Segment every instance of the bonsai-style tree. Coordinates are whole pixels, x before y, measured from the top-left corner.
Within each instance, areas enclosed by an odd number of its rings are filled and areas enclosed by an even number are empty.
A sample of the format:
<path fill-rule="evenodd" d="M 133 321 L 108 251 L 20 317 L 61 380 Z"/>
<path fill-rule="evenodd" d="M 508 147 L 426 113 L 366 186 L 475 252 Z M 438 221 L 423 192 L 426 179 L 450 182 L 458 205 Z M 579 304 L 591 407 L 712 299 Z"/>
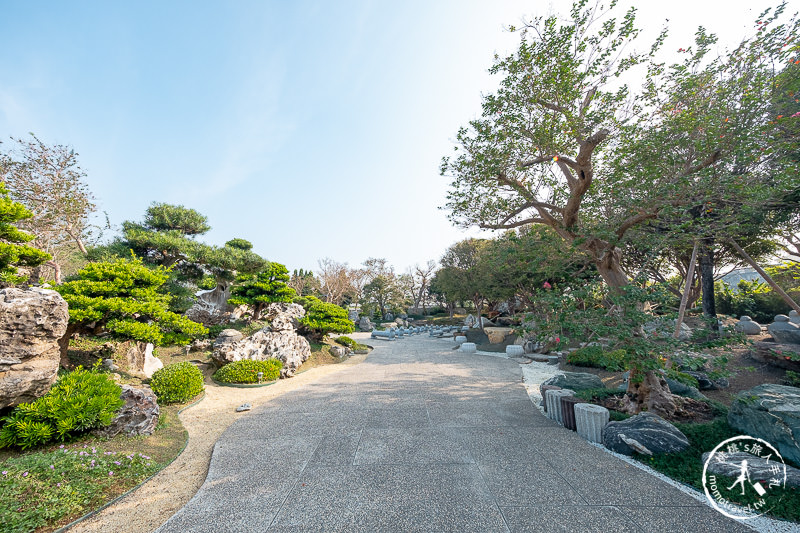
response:
<path fill-rule="evenodd" d="M 10 199 L 3 182 L 0 182 L 0 285 L 20 283 L 25 280 L 25 276 L 18 275 L 17 266 L 34 267 L 41 264 L 50 259 L 50 255 L 42 251 L 25 244 L 33 240 L 35 236 L 20 230 L 13 223 L 33 216 L 34 215 L 21 204 Z"/>
<path fill-rule="evenodd" d="M 313 338 L 321 339 L 327 334 L 332 332 L 337 333 L 350 333 L 354 331 L 354 326 L 352 321 L 348 317 L 347 311 L 343 308 L 331 303 L 324 302 L 313 296 L 305 297 L 306 303 L 306 314 L 300 321 L 301 327 L 308 331 Z"/>
<path fill-rule="evenodd" d="M 237 279 L 238 284 L 233 287 L 231 291 L 232 297 L 228 300 L 228 304 L 239 305 L 252 305 L 254 309 L 253 318 L 259 321 L 262 310 L 270 303 L 283 302 L 291 302 L 296 295 L 294 290 L 286 285 L 290 280 L 287 269 L 284 265 L 273 262 L 269 262 L 266 269 L 254 275 L 240 275 Z"/>
<path fill-rule="evenodd" d="M 107 331 L 124 338 L 161 345 L 176 343 L 185 343 L 190 339 L 202 337 L 209 332 L 205 327 L 169 310 L 171 295 L 161 291 L 169 276 L 169 271 L 163 267 L 149 268 L 139 258 L 121 259 L 111 262 L 90 263 L 78 272 L 75 278 L 55 288 L 68 303 L 70 318 L 67 330 L 60 343 L 62 366 L 67 366 L 66 353 L 70 337 L 76 333 L 87 333 L 96 334 Z"/>

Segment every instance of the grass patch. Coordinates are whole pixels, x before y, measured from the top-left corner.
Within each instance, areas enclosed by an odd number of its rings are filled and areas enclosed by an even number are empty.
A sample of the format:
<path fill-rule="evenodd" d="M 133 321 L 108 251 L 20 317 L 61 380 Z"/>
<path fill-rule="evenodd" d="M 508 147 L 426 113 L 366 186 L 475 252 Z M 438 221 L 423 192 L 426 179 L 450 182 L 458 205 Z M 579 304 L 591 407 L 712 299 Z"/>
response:
<path fill-rule="evenodd" d="M 25 533 L 36 530 L 49 531 L 59 528 L 87 513 L 102 506 L 140 483 L 169 464 L 183 449 L 188 434 L 176 416 L 180 406 L 162 407 L 158 425 L 152 436 L 123 437 L 107 440 L 92 437 L 61 446 L 53 446 L 26 453 L 4 451 L 0 457 L 0 529 L 7 533 Z"/>
<path fill-rule="evenodd" d="M 668 476 L 702 492 L 702 473 L 703 467 L 702 454 L 713 450 L 718 444 L 727 439 L 739 435 L 738 431 L 731 427 L 724 418 L 719 418 L 712 422 L 700 424 L 675 423 L 676 427 L 686 435 L 691 445 L 683 452 L 650 457 L 637 454 L 633 455 L 639 461 Z M 768 514 L 773 517 L 800 523 L 800 489 L 788 487 L 784 489 L 770 489 L 770 504 L 775 504 Z M 758 498 L 751 490 L 735 502 L 744 506 L 757 502 Z M 733 484 L 734 479 L 723 476 L 717 476 L 717 485 L 726 487 Z"/>

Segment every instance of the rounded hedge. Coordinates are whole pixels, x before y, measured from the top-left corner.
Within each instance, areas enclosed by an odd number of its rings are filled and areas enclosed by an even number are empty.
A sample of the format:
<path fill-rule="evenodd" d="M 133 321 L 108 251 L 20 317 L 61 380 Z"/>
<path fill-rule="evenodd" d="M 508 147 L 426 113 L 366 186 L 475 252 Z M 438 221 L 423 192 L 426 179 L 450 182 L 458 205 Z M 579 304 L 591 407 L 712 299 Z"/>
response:
<path fill-rule="evenodd" d="M 271 358 L 266 360 L 245 360 L 235 361 L 224 366 L 215 372 L 212 379 L 225 383 L 258 383 L 257 372 L 263 372 L 262 382 L 277 380 L 280 376 L 280 372 L 283 366 L 283 362 L 275 358 Z"/>
<path fill-rule="evenodd" d="M 203 376 L 198 367 L 187 361 L 169 365 L 156 371 L 150 381 L 150 385 L 157 397 L 159 404 L 184 403 L 204 391 Z"/>
<path fill-rule="evenodd" d="M 359 344 L 355 340 L 347 336 L 341 336 L 337 338 L 336 337 L 335 342 L 352 349 L 354 349 Z"/>

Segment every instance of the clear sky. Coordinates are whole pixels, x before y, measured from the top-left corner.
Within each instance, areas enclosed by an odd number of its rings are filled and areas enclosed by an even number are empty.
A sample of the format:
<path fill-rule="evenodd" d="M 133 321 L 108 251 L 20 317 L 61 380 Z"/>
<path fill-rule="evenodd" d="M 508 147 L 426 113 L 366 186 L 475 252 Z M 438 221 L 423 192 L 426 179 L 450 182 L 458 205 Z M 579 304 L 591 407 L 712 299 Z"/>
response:
<path fill-rule="evenodd" d="M 458 128 L 480 113 L 480 97 L 497 83 L 486 73 L 494 54 L 512 52 L 519 38 L 503 28 L 533 14 L 566 13 L 571 3 L 498 0 L 174 1 L 113 2 L 0 0 L 0 141 L 34 132 L 45 143 L 71 144 L 79 154 L 90 188 L 113 224 L 139 219 L 152 201 L 182 204 L 206 214 L 213 229 L 203 239 L 219 246 L 234 236 L 251 240 L 257 253 L 293 268 L 316 268 L 318 259 L 326 256 L 356 266 L 368 257 L 386 257 L 398 270 L 439 257 L 448 245 L 475 233 L 452 228 L 442 210 L 449 181 L 437 172 L 441 158 L 450 152 Z M 669 19 L 669 50 L 685 47 L 699 24 L 732 43 L 746 33 L 763 7 L 777 4 L 766 0 L 638 2 L 641 26 L 654 33 Z"/>

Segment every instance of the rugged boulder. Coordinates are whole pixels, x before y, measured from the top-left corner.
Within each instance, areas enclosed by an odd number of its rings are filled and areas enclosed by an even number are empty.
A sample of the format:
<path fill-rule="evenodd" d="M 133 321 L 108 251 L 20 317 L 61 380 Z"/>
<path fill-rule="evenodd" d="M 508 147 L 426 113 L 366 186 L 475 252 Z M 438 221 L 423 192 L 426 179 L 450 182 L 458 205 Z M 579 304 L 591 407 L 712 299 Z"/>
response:
<path fill-rule="evenodd" d="M 367 317 L 361 317 L 358 324 L 358 327 L 360 331 L 372 331 L 374 328 L 369 318 Z"/>
<path fill-rule="evenodd" d="M 0 408 L 10 407 L 33 401 L 47 392 L 56 379 L 60 360 L 60 352 L 58 342 L 65 334 L 69 318 L 67 302 L 55 291 L 36 288 L 26 289 L 8 288 L 0 290 Z"/>
<path fill-rule="evenodd" d="M 221 331 L 215 340 L 213 344 L 213 348 L 216 349 L 229 344 L 235 343 L 243 338 L 243 334 L 239 331 L 235 329 L 226 329 Z"/>
<path fill-rule="evenodd" d="M 576 391 L 590 389 L 603 388 L 605 387 L 602 381 L 598 376 L 589 373 L 569 372 L 564 372 L 545 381 L 542 385 L 552 385 L 560 387 L 563 389 L 570 389 Z"/>
<path fill-rule="evenodd" d="M 121 433 L 127 436 L 152 435 L 159 419 L 160 411 L 155 393 L 149 389 L 139 389 L 123 384 L 121 398 L 126 402 L 116 414 L 110 425 L 93 430 L 92 434 L 105 438 L 112 438 Z"/>
<path fill-rule="evenodd" d="M 610 450 L 627 455 L 631 455 L 635 452 L 648 455 L 671 453 L 682 451 L 689 447 L 688 438 L 674 426 L 657 415 L 648 412 L 644 412 L 623 421 L 608 423 L 602 431 L 603 445 Z"/>
<path fill-rule="evenodd" d="M 300 327 L 299 321 L 305 316 L 305 309 L 300 305 L 293 303 L 271 303 L 263 314 L 264 318 L 270 322 L 270 331 L 294 331 Z"/>
<path fill-rule="evenodd" d="M 329 353 L 333 356 L 339 358 L 345 357 L 346 356 L 348 351 L 347 348 L 340 346 L 331 346 L 329 350 Z"/>
<path fill-rule="evenodd" d="M 299 366 L 310 357 L 311 351 L 308 341 L 303 337 L 298 335 L 293 331 L 272 331 L 268 328 L 264 328 L 251 336 L 237 341 L 220 346 L 216 345 L 211 357 L 217 362 L 223 365 L 232 362 L 245 359 L 254 360 L 264 360 L 274 357 L 280 359 L 284 364 L 281 374 L 282 377 L 292 377 Z"/>
<path fill-rule="evenodd" d="M 129 368 L 128 373 L 135 376 L 149 379 L 158 370 L 164 367 L 163 362 L 153 355 L 154 347 L 153 343 L 132 342 L 130 347 L 126 353 Z"/>
<path fill-rule="evenodd" d="M 765 440 L 778 449 L 783 457 L 800 464 L 800 388 L 770 384 L 764 384 L 739 393 L 731 405 L 728 416 L 728 424 L 745 434 Z"/>

